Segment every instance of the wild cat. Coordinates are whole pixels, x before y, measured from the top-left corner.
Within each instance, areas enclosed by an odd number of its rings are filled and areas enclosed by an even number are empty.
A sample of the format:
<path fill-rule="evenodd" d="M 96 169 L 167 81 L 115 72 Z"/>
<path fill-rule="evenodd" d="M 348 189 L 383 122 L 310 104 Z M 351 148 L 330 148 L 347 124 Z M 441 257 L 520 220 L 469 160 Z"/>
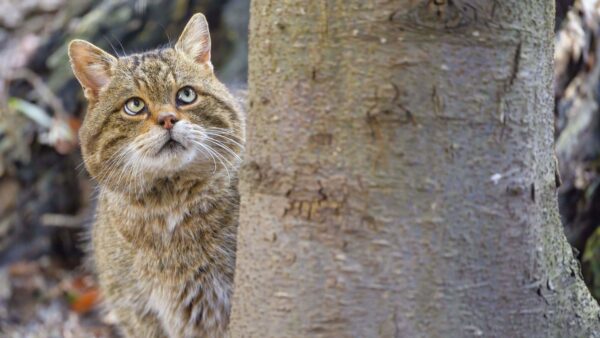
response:
<path fill-rule="evenodd" d="M 86 168 L 99 185 L 97 214 L 92 233 L 93 254 L 100 285 L 107 307 L 117 318 L 122 333 L 127 337 L 219 337 L 224 335 L 229 319 L 234 272 L 238 215 L 237 171 L 245 138 L 244 116 L 235 99 L 214 74 L 211 62 L 211 42 L 207 22 L 203 14 L 196 14 L 189 21 L 175 46 L 127 56 L 115 57 L 86 41 L 74 40 L 69 44 L 69 54 L 74 74 L 82 86 L 88 102 L 88 111 L 80 131 L 81 147 Z"/>

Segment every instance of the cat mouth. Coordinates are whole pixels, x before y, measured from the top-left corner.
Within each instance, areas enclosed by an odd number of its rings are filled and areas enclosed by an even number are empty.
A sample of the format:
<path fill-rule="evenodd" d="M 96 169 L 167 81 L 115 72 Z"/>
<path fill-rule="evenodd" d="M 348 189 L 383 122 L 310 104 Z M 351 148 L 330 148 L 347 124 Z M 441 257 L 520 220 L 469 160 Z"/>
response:
<path fill-rule="evenodd" d="M 167 152 L 172 152 L 180 150 L 184 150 L 185 148 L 182 144 L 177 141 L 173 139 L 169 139 L 159 150 L 157 153 L 157 155 L 162 153 L 166 151 Z"/>

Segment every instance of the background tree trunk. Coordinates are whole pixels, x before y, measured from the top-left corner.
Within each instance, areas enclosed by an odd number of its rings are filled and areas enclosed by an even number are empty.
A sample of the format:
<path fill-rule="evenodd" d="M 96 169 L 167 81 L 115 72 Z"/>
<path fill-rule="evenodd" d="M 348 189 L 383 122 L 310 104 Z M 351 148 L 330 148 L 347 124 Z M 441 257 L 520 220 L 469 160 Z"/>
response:
<path fill-rule="evenodd" d="M 558 192 L 558 201 L 567 239 L 579 251 L 582 264 L 583 275 L 595 298 L 600 300 L 600 201 L 600 130 L 600 97 L 597 93 L 600 83 L 600 63 L 598 59 L 600 48 L 598 41 L 600 37 L 600 0 L 576 1 L 574 7 L 564 21 L 556 39 L 554 88 L 555 98 L 555 149 L 560 167 L 561 186 Z"/>
<path fill-rule="evenodd" d="M 415 1 L 287 1 L 254 0 L 251 7 L 248 144 L 247 162 L 242 172 L 242 202 L 236 283 L 231 329 L 233 337 L 374 337 L 465 336 L 505 337 L 592 336 L 599 325 L 599 308 L 580 279 L 579 269 L 560 227 L 555 195 L 555 162 L 552 156 L 553 134 L 552 50 L 553 46 L 554 2 L 509 0 Z"/>
<path fill-rule="evenodd" d="M 562 22 L 566 16 L 570 8 L 573 4 L 575 0 L 555 0 L 556 6 L 555 25 L 555 29 L 557 30 L 559 29 Z"/>

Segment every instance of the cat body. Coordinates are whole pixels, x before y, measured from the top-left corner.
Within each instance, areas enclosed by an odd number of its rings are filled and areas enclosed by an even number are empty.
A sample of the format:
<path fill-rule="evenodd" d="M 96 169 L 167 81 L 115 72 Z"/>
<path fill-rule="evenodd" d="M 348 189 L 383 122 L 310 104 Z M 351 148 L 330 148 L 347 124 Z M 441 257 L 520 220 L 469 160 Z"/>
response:
<path fill-rule="evenodd" d="M 75 75 L 81 83 L 89 103 L 88 111 L 80 132 L 82 151 L 86 167 L 99 186 L 98 205 L 92 233 L 93 256 L 104 301 L 126 337 L 220 337 L 224 335 L 229 319 L 234 272 L 239 199 L 236 174 L 245 137 L 243 114 L 231 94 L 215 77 L 210 60 L 210 37 L 204 15 L 198 14 L 191 19 L 174 48 L 168 48 L 116 58 L 87 42 L 76 40 L 69 45 L 69 53 Z"/>

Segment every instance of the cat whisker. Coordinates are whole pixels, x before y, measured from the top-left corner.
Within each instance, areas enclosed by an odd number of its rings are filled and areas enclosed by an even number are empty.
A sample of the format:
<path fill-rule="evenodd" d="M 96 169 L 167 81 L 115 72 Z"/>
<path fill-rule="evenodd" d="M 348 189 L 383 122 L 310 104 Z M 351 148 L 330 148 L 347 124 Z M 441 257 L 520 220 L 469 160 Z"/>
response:
<path fill-rule="evenodd" d="M 233 152 L 232 148 L 227 145 L 230 144 L 239 147 L 240 152 L 245 149 L 244 145 L 234 138 L 237 138 L 237 136 L 231 133 L 226 134 L 221 132 L 221 130 L 214 131 L 214 129 L 199 130 L 194 128 L 188 132 L 192 135 L 202 137 L 202 138 L 207 137 L 207 140 L 211 141 L 214 143 L 218 144 L 220 148 L 226 147 L 228 152 L 233 154 L 240 162 L 242 160 L 237 153 Z"/>
<path fill-rule="evenodd" d="M 221 134 L 216 134 L 210 131 L 207 131 L 206 134 L 210 136 L 215 136 L 224 139 L 229 142 L 232 143 L 240 148 L 240 150 L 244 150 L 246 148 L 242 144 L 227 135 Z"/>
<path fill-rule="evenodd" d="M 125 178 L 127 186 L 132 186 L 132 182 L 135 177 L 132 175 L 124 175 L 127 168 L 133 168 L 131 158 L 136 157 L 136 146 L 139 141 L 135 139 L 130 145 L 119 150 L 111 159 L 107 164 L 105 169 L 103 175 L 99 177 L 100 179 L 104 178 L 108 181 L 112 181 L 116 175 L 116 186 L 122 186 L 123 180 Z M 135 169 L 131 170 L 131 174 L 137 173 Z"/>
<path fill-rule="evenodd" d="M 222 135 L 230 136 L 234 138 L 239 140 L 239 137 L 237 133 L 232 130 L 225 129 L 221 128 L 204 128 L 200 130 L 195 130 L 195 131 L 208 133 Z"/>
<path fill-rule="evenodd" d="M 242 160 L 240 156 L 228 147 L 222 143 L 212 138 L 208 137 L 207 139 L 206 137 L 206 141 L 211 143 L 221 148 L 234 157 L 237 161 L 241 162 Z"/>
<path fill-rule="evenodd" d="M 209 146 L 210 145 L 201 144 L 206 150 L 214 154 L 221 163 L 227 175 L 229 184 L 230 184 L 231 180 L 230 172 L 229 171 L 228 166 L 222 161 L 224 161 L 231 166 L 231 163 L 224 157 Z"/>
<path fill-rule="evenodd" d="M 213 174 L 215 173 L 217 169 L 217 164 L 214 155 L 212 155 L 208 150 L 205 152 L 209 155 L 213 162 Z M 202 149 L 200 152 L 204 154 L 204 151 L 201 151 L 204 150 L 206 150 L 206 148 L 202 146 Z"/>
<path fill-rule="evenodd" d="M 225 170 L 228 177 L 228 182 L 230 183 L 231 182 L 231 178 L 228 167 L 226 164 L 227 163 L 230 167 L 234 167 L 233 166 L 225 157 L 208 145 L 198 141 L 194 140 L 191 141 L 198 146 L 202 147 L 204 149 L 208 152 L 214 155 L 216 158 L 222 165 Z"/>
<path fill-rule="evenodd" d="M 136 159 L 134 163 L 132 171 L 134 175 L 132 175 L 132 181 L 135 177 L 135 182 L 130 182 L 134 187 L 134 194 L 138 195 L 143 192 L 144 173 L 142 170 L 146 165 L 148 158 L 147 154 L 151 149 L 155 148 L 154 145 L 155 142 L 147 142 L 147 140 L 140 140 L 140 142 L 144 142 L 137 148 L 136 155 Z M 154 137 L 153 140 L 157 140 Z"/>
<path fill-rule="evenodd" d="M 104 39 L 108 42 L 109 46 L 110 46 L 117 57 L 121 57 L 110 40 L 108 37 L 104 36 Z"/>
<path fill-rule="evenodd" d="M 238 134 L 235 132 L 234 131 L 222 128 L 206 128 L 205 131 L 211 133 L 223 135 L 231 136 L 237 139 L 239 139 Z"/>
<path fill-rule="evenodd" d="M 224 156 L 209 145 L 199 141 L 193 140 L 191 141 L 194 142 L 194 143 L 200 145 L 209 149 L 215 153 L 217 155 L 223 159 L 232 167 L 233 167 L 233 164 Z M 215 144 L 214 142 L 213 144 Z M 225 149 L 227 149 L 226 147 Z M 208 139 L 207 140 L 208 142 Z"/>
<path fill-rule="evenodd" d="M 76 171 L 80 174 L 82 174 L 85 170 L 85 162 L 82 158 L 82 160 L 75 168 Z"/>
<path fill-rule="evenodd" d="M 100 179 L 107 177 L 113 173 L 113 169 L 118 165 L 118 163 L 124 155 L 122 151 L 120 149 L 105 165 L 100 173 L 98 177 Z"/>
<path fill-rule="evenodd" d="M 127 161 L 125 161 L 128 157 L 132 155 L 132 150 L 134 150 L 129 147 L 125 147 L 127 148 L 120 149 L 115 156 L 111 158 L 106 165 L 106 167 L 103 171 L 99 178 L 100 179 L 106 179 L 107 181 L 111 181 L 115 175 L 118 175 L 117 184 L 120 185 L 123 177 L 123 170 L 119 170 L 118 166 L 122 166 L 123 168 L 127 168 Z"/>
<path fill-rule="evenodd" d="M 211 128 L 204 128 L 207 130 L 213 131 L 217 131 L 233 134 L 235 133 L 230 129 L 226 128 L 213 127 L 209 127 Z"/>
<path fill-rule="evenodd" d="M 172 40 L 167 30 L 164 25 L 163 25 L 159 23 L 159 25 L 162 29 L 164 33 L 167 38 L 168 43 L 166 47 L 169 48 L 173 48 L 174 44 L 173 46 Z"/>
<path fill-rule="evenodd" d="M 114 34 L 111 34 L 111 35 L 119 44 L 121 48 L 121 50 L 123 54 L 124 57 L 127 54 L 122 43 L 121 42 Z"/>
<path fill-rule="evenodd" d="M 214 153 L 211 149 L 207 148 L 203 144 L 199 144 L 203 150 L 205 150 L 208 155 L 209 153 L 209 155 L 213 162 L 213 174 L 216 173 L 217 167 L 217 165 Z"/>

